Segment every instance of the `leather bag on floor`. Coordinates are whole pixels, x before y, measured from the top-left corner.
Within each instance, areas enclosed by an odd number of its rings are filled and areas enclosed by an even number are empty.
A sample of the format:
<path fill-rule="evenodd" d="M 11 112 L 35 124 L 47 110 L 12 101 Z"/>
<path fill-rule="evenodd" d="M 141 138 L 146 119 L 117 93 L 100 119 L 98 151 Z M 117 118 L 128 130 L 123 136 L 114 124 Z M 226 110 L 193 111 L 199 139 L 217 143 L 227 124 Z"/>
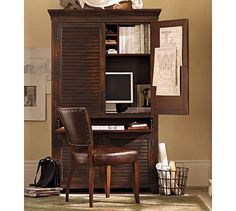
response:
<path fill-rule="evenodd" d="M 50 157 L 46 157 L 46 158 L 40 160 L 38 164 L 37 170 L 34 181 L 34 186 L 39 187 L 59 187 L 60 185 L 60 172 L 59 161 L 56 160 Z M 40 169 L 41 173 L 40 177 L 38 181 L 36 181 L 37 179 L 38 173 Z"/>

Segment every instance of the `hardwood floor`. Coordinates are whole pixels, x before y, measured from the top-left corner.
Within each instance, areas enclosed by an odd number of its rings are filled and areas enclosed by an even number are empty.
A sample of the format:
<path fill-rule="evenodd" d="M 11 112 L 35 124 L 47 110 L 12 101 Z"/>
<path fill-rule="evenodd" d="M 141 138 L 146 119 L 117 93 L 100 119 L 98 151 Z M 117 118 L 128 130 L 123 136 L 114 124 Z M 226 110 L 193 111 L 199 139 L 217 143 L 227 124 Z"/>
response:
<path fill-rule="evenodd" d="M 188 194 L 191 195 L 199 195 L 200 197 L 211 210 L 212 208 L 212 199 L 208 194 L 208 188 L 206 187 L 190 187 L 186 188 L 185 194 L 188 195 Z"/>

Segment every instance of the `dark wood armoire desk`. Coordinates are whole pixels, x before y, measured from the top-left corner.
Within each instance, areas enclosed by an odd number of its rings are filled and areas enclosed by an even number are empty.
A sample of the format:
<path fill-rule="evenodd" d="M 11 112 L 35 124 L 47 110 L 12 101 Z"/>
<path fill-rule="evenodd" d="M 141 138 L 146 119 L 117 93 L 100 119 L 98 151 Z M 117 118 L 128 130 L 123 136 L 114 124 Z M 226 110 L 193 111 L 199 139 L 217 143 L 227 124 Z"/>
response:
<path fill-rule="evenodd" d="M 188 114 L 189 91 L 188 36 L 188 22 L 186 19 L 166 21 L 158 21 L 159 15 L 162 9 L 116 10 L 97 10 L 93 9 L 81 10 L 74 10 L 52 9 L 47 11 L 50 13 L 51 22 L 52 86 L 52 156 L 61 160 L 61 168 L 62 186 L 65 187 L 66 178 L 69 165 L 70 155 L 65 135 L 57 130 L 62 127 L 56 112 L 56 107 L 78 106 L 82 106 L 86 107 L 91 118 L 92 125 L 124 125 L 126 130 L 112 131 L 94 131 L 94 139 L 96 144 L 102 144 L 120 146 L 139 150 L 140 178 L 140 187 L 149 189 L 153 191 L 157 190 L 157 177 L 155 165 L 158 161 L 158 115 L 163 114 L 176 114 L 183 115 Z M 174 27 L 181 26 L 183 30 L 182 47 L 182 64 L 180 74 L 180 96 L 156 96 L 156 87 L 152 86 L 152 81 L 154 61 L 154 49 L 160 46 L 160 28 L 167 27 Z M 134 90 L 138 84 L 145 84 L 150 86 L 151 94 L 151 103 L 150 112 L 130 113 L 106 113 L 105 108 L 105 72 L 127 71 L 128 70 L 134 73 Z M 120 27 L 137 25 L 145 24 L 149 26 L 150 30 L 149 43 L 150 47 L 149 51 L 138 53 L 119 53 L 119 31 Z M 113 167 L 112 173 L 111 188 L 132 188 L 131 165 Z M 86 167 L 78 167 L 78 168 L 72 181 L 71 188 L 88 188 L 88 172 Z M 128 130 L 129 125 L 134 122 L 146 123 L 149 129 L 139 130 Z M 106 40 L 111 37 L 118 42 L 111 47 L 117 50 L 118 54 L 106 54 L 111 44 L 106 44 Z M 103 187 L 99 170 L 97 168 L 95 183 L 95 188 Z M 138 95 L 134 93 L 134 102 L 128 106 L 137 107 Z M 109 33 L 112 29 L 112 35 Z"/>

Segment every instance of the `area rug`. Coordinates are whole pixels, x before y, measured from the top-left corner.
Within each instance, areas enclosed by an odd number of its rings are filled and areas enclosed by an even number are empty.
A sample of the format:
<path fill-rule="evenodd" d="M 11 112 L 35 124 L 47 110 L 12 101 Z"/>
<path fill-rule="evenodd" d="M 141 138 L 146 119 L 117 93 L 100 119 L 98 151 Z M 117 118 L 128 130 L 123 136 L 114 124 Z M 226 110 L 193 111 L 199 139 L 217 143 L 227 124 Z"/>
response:
<path fill-rule="evenodd" d="M 87 210 L 106 211 L 157 211 L 210 211 L 210 210 L 199 197 L 194 195 L 182 196 L 163 196 L 152 194 L 140 194 L 140 204 L 135 204 L 134 198 L 132 194 L 111 194 L 110 198 L 105 198 L 104 194 L 94 194 L 94 207 L 89 209 L 88 200 L 88 194 L 70 194 L 70 199 L 69 203 L 65 202 L 65 195 L 61 194 L 60 196 L 55 196 L 41 197 L 35 198 L 25 197 L 24 203 L 25 211 L 45 211 L 49 210 L 58 211 L 83 211 Z"/>

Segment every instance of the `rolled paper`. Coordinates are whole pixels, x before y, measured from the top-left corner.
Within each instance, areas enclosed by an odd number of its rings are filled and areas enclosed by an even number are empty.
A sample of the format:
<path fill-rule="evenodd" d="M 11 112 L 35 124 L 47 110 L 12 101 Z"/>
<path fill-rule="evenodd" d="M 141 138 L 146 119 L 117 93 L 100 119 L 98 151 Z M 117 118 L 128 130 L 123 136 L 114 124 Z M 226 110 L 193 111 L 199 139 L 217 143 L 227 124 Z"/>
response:
<path fill-rule="evenodd" d="M 176 171 L 176 168 L 175 161 L 170 161 L 169 165 L 171 170 L 172 171 Z"/>
<path fill-rule="evenodd" d="M 159 160 L 162 164 L 167 165 L 168 165 L 168 160 L 167 156 L 166 147 L 165 143 L 159 143 L 159 159 L 161 160 Z"/>
<path fill-rule="evenodd" d="M 170 166 L 171 174 L 171 187 L 172 191 L 176 194 L 174 195 L 181 195 L 181 189 L 182 188 L 178 187 L 177 180 L 180 178 L 176 177 L 179 175 L 176 175 L 176 165 L 174 161 L 170 161 L 169 166 Z"/>

